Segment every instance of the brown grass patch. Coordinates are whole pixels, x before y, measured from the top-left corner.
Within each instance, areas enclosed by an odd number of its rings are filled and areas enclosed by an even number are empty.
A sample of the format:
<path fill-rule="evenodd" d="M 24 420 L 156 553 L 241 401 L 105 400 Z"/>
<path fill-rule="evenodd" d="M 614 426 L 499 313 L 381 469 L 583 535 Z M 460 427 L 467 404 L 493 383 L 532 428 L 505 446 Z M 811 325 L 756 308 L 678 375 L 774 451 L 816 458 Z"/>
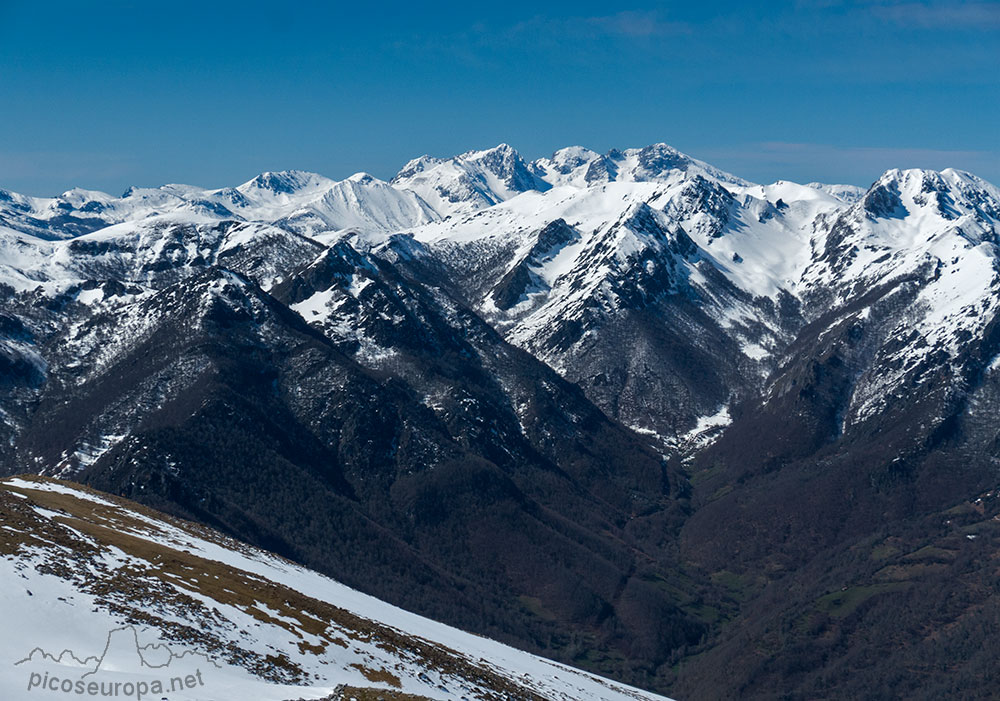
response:
<path fill-rule="evenodd" d="M 358 701 L 433 701 L 427 697 L 410 694 L 399 691 L 370 688 L 352 687 L 348 686 L 340 689 L 338 694 L 333 697 L 337 701 L 347 701 L 352 698 Z"/>
<path fill-rule="evenodd" d="M 384 669 L 373 669 L 357 663 L 352 663 L 350 666 L 358 669 L 365 678 L 374 683 L 385 683 L 400 689 L 402 685 L 399 677 Z"/>

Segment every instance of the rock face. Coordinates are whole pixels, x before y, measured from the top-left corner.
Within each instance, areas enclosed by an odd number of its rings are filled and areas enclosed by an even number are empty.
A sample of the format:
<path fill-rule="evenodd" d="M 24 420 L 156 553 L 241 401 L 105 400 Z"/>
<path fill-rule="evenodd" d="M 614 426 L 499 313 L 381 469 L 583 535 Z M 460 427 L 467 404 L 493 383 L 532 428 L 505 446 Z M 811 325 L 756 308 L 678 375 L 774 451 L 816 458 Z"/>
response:
<path fill-rule="evenodd" d="M 645 686 L 716 697 L 741 693 L 823 695 L 825 682 L 865 689 L 857 664 L 804 631 L 818 630 L 877 654 L 898 644 L 870 633 L 878 617 L 898 613 L 895 599 L 862 593 L 907 590 L 910 615 L 929 610 L 942 568 L 911 568 L 913 553 L 940 535 L 927 524 L 995 487 L 1000 332 L 996 318 L 1000 289 L 1000 191 L 959 171 L 889 171 L 869 188 L 781 182 L 756 186 L 660 144 L 601 155 L 577 146 L 529 163 L 510 147 L 411 161 L 389 184 L 362 173 L 340 182 L 303 172 L 265 173 L 236 188 L 206 190 L 176 184 L 112 196 L 78 189 L 48 200 L 0 193 L 0 459 L 5 470 L 71 477 L 217 527 L 414 610 Z M 800 594 L 780 603 L 801 657 L 823 674 L 757 667 L 733 631 L 776 631 L 771 587 L 795 587 Z M 838 618 L 819 603 L 837 581 L 860 587 L 861 613 Z M 848 555 L 888 538 L 886 562 L 875 570 Z M 969 633 L 968 608 L 955 605 L 941 624 Z M 979 602 L 975 577 L 955 576 L 965 602 Z M 704 670 L 724 652 L 734 661 L 715 677 Z M 908 670 L 923 653 L 913 647 L 893 658 Z M 982 679 L 968 666 L 958 687 Z"/>

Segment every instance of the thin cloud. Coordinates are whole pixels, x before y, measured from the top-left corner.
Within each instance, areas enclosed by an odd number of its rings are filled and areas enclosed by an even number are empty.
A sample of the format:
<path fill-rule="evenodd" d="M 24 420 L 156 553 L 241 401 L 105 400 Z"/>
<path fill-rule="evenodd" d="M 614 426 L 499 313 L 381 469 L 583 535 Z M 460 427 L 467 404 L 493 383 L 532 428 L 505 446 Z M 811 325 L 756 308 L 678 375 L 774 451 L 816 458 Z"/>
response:
<path fill-rule="evenodd" d="M 864 21 L 873 21 L 879 24 L 891 24 L 903 28 L 987 31 L 1000 27 L 1000 3 L 995 0 L 795 0 L 795 7 L 798 11 L 823 13 L 827 19 L 838 16 L 853 22 Z"/>
<path fill-rule="evenodd" d="M 593 40 L 608 38 L 633 39 L 652 38 L 691 33 L 693 28 L 688 23 L 666 19 L 662 13 L 654 11 L 635 11 L 629 10 L 607 15 L 580 17 L 555 17 L 540 15 L 514 24 L 506 34 L 509 39 L 531 39 L 544 36 L 554 39 Z"/>
<path fill-rule="evenodd" d="M 402 53 L 421 52 L 431 54 L 446 54 L 466 65 L 479 66 L 503 64 L 494 54 L 515 48 L 536 51 L 558 52 L 564 62 L 585 64 L 606 59 L 599 52 L 617 50 L 614 41 L 625 42 L 645 50 L 658 38 L 693 33 L 692 26 L 684 22 L 668 20 L 662 12 L 627 10 L 605 15 L 560 17 L 539 14 L 505 25 L 477 22 L 459 31 L 445 34 L 402 36 L 386 43 L 387 47 Z M 589 50 L 581 51 L 581 44 L 590 44 Z"/>
<path fill-rule="evenodd" d="M 626 37 L 650 37 L 665 36 L 690 33 L 692 29 L 688 23 L 665 20 L 656 12 L 623 11 L 610 15 L 586 18 L 582 21 L 597 32 L 611 36 Z"/>
<path fill-rule="evenodd" d="M 903 26 L 926 28 L 936 28 L 990 30 L 1000 27 L 1000 2 L 941 2 L 937 3 L 915 2 L 896 3 L 876 4 L 870 7 L 870 12 L 877 18 Z"/>

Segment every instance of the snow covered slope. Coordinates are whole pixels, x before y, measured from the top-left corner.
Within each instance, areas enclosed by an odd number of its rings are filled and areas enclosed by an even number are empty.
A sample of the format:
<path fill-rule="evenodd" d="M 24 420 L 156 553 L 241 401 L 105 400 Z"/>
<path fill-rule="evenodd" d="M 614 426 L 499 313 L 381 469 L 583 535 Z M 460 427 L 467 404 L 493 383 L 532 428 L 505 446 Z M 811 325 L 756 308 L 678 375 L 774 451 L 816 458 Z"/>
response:
<path fill-rule="evenodd" d="M 687 156 L 664 144 L 656 144 L 641 149 L 613 150 L 603 156 L 580 145 L 559 150 L 550 157 L 526 163 L 517 151 L 506 143 L 483 151 L 471 151 L 449 159 L 424 156 L 408 162 L 392 181 L 393 186 L 415 192 L 441 216 L 464 215 L 492 206 L 528 191 L 546 191 L 552 187 L 567 186 L 582 188 L 614 182 L 668 182 L 695 175 L 700 175 L 735 185 L 748 185 L 746 181 Z"/>
<path fill-rule="evenodd" d="M 5 374 L 3 458 L 8 470 L 67 476 L 220 526 L 379 597 L 460 626 L 513 639 L 526 631 L 554 656 L 566 654 L 556 645 L 586 625 L 591 655 L 634 654 L 696 640 L 702 625 L 673 604 L 673 594 L 648 583 L 654 578 L 670 579 L 672 569 L 652 570 L 640 552 L 646 542 L 622 532 L 623 510 L 671 508 L 667 484 L 658 458 L 641 439 L 610 420 L 576 388 L 529 354 L 507 345 L 485 322 L 440 291 L 404 278 L 388 263 L 341 242 L 309 257 L 267 293 L 254 280 L 255 258 L 282 265 L 282 246 L 229 248 L 236 253 L 198 263 L 186 256 L 167 266 L 149 265 L 149 286 L 105 280 L 81 283 L 51 296 L 26 291 L 7 297 L 0 340 L 11 349 Z M 129 261 L 132 253 L 108 248 L 111 261 Z M 529 597 L 537 608 L 522 607 L 518 597 Z M 287 244 L 301 238 L 278 229 Z"/>
<path fill-rule="evenodd" d="M 814 182 L 806 183 L 806 187 L 810 187 L 835 197 L 849 204 L 852 204 L 862 198 L 866 192 L 865 188 L 853 185 L 837 184 L 829 184 Z"/>
<path fill-rule="evenodd" d="M 266 288 L 284 273 L 308 261 L 324 247 L 315 241 L 268 224 L 217 219 L 190 213 L 174 212 L 109 226 L 95 232 L 66 240 L 43 241 L 15 232 L 0 232 L 0 272 L 4 283 L 20 291 L 38 290 L 50 296 L 85 282 L 115 280 L 122 283 L 154 288 L 169 284 L 190 275 L 192 270 L 214 265 L 221 265 L 252 275 Z M 99 297 L 84 295 L 80 301 L 90 304 L 100 301 Z"/>
<path fill-rule="evenodd" d="M 180 215 L 208 220 L 233 220 L 276 224 L 295 232 L 310 233 L 345 230 L 374 234 L 410 227 L 434 220 L 438 217 L 416 194 L 396 188 L 365 173 L 359 173 L 339 182 L 317 174 L 298 171 L 264 172 L 238 187 L 213 190 L 184 185 L 166 185 L 159 188 L 130 188 L 119 198 L 105 193 L 75 189 L 54 198 L 32 198 L 0 190 L 0 231 L 8 229 L 47 239 L 72 238 L 123 222 L 133 222 L 165 214 Z"/>
<path fill-rule="evenodd" d="M 369 234 L 391 231 L 432 221 L 437 216 L 421 199 L 411 192 L 400 190 L 366 173 L 358 173 L 338 183 L 311 173 L 289 171 L 281 173 L 265 173 L 227 193 L 232 203 L 227 205 L 244 219 L 271 222 L 300 233 L 309 234 L 348 229 Z M 223 193 L 215 193 L 216 197 L 223 198 Z"/>
<path fill-rule="evenodd" d="M 30 687 L 30 698 L 62 698 L 62 683 L 130 684 L 134 690 L 164 688 L 155 698 L 226 701 L 364 697 L 376 691 L 391 699 L 399 691 L 414 699 L 636 700 L 661 698 L 448 627 L 395 608 L 285 560 L 224 537 L 204 527 L 172 519 L 134 504 L 69 483 L 25 476 L 0 482 L 0 569 L 0 613 L 6 630 L 0 641 L 0 695 L 20 699 Z M 182 690 L 169 688 L 174 678 L 191 679 Z"/>
<path fill-rule="evenodd" d="M 889 171 L 867 191 L 850 186 L 800 185 L 785 181 L 755 186 L 661 145 L 603 155 L 575 146 L 529 165 L 538 178 L 554 185 L 547 191 L 532 190 L 490 206 L 409 230 L 427 256 L 445 265 L 464 298 L 511 342 L 524 348 L 582 386 L 601 407 L 635 429 L 660 435 L 669 444 L 734 402 L 764 390 L 763 379 L 778 367 L 783 353 L 803 327 L 831 310 L 851 308 L 861 296 L 893 280 L 926 278 L 909 311 L 884 338 L 913 337 L 915 345 L 906 351 L 911 368 L 940 352 L 955 358 L 970 339 L 982 338 L 994 315 L 998 193 L 995 187 L 971 175 L 954 171 Z M 907 373 L 903 351 L 886 347 L 887 372 L 879 364 L 859 373 L 882 379 L 858 393 L 852 413 L 868 414 Z M 934 362 L 920 371 L 925 377 L 938 370 Z M 677 366 L 678 354 L 698 360 Z M 670 238 L 691 242 L 679 248 Z M 671 338 L 656 330 L 679 331 Z M 632 346 L 620 351 L 621 337 Z M 656 228 L 663 235 L 643 236 Z"/>

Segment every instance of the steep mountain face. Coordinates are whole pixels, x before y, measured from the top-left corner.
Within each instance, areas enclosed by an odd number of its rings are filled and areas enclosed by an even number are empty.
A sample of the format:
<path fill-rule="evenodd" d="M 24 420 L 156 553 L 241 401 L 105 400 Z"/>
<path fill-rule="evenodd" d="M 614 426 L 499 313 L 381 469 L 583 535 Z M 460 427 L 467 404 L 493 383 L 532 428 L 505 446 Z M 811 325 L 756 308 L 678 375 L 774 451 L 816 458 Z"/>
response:
<path fill-rule="evenodd" d="M 863 199 L 830 223 L 820 257 L 805 273 L 810 305 L 842 307 L 871 303 L 857 311 L 859 318 L 885 307 L 884 299 L 897 293 L 900 315 L 872 334 L 877 339 L 869 369 L 855 383 L 844 417 L 845 429 L 857 427 L 896 404 L 916 399 L 899 391 L 901 387 L 922 385 L 934 374 L 942 373 L 941 384 L 953 384 L 958 395 L 973 389 L 997 352 L 991 331 L 997 308 L 1000 279 L 998 190 L 975 177 L 953 171 L 889 171 L 869 191 Z M 871 295 L 871 290 L 885 290 L 885 295 Z"/>
<path fill-rule="evenodd" d="M 840 479 L 858 469 L 882 506 L 902 517 L 914 502 L 936 507 L 988 482 L 994 470 L 997 433 L 989 418 L 996 409 L 991 380 L 1000 350 L 996 316 L 1000 289 L 1000 258 L 997 244 L 998 190 L 971 175 L 954 172 L 890 171 L 874 184 L 862 200 L 820 223 L 815 259 L 803 273 L 802 296 L 810 323 L 801 331 L 770 378 L 766 392 L 747 407 L 717 444 L 698 458 L 705 464 L 721 461 L 735 468 L 735 461 L 720 456 L 740 452 L 738 478 L 765 473 L 823 455 L 823 462 L 851 462 L 852 469 L 827 470 L 815 479 Z M 780 519 L 801 509 L 804 515 L 821 499 L 830 509 L 835 502 L 825 488 L 803 495 Z M 746 439 L 763 431 L 773 438 L 766 446 Z M 952 470 L 971 471 L 969 475 L 954 481 Z"/>
<path fill-rule="evenodd" d="M 26 689 L 42 695 L 68 681 L 71 688 L 120 689 L 154 697 L 224 701 L 250 699 L 357 698 L 582 700 L 653 699 L 660 698 L 410 614 L 272 554 L 228 538 L 222 534 L 68 482 L 26 476 L 0 481 L 0 508 L 5 526 L 0 541 L 4 585 L 0 606 L 8 630 L 0 644 L 7 664 L 0 673 L 0 688 L 6 698 L 22 697 Z"/>
<path fill-rule="evenodd" d="M 240 536 L 410 609 L 645 686 L 682 691 L 684 698 L 878 696 L 862 658 L 889 655 L 898 669 L 919 669 L 928 689 L 973 689 L 985 679 L 981 656 L 961 668 L 951 687 L 926 647 L 874 631 L 895 616 L 917 629 L 921 617 L 981 641 L 973 611 L 985 607 L 988 571 L 969 561 L 973 541 L 987 533 L 997 462 L 1000 352 L 1000 190 L 959 171 L 889 171 L 870 187 L 750 183 L 659 144 L 602 155 L 577 146 L 529 163 L 509 146 L 411 162 L 388 184 L 361 173 L 341 182 L 298 171 L 263 174 L 239 187 L 212 191 L 177 185 L 111 196 L 76 190 L 48 201 L 4 192 L 0 201 L 0 459 L 6 471 L 69 476 Z M 954 602 L 933 613 L 942 591 Z"/>
<path fill-rule="evenodd" d="M 152 336 L 159 321 L 153 299 L 159 289 L 184 281 L 209 266 L 225 265 L 234 272 L 251 272 L 266 287 L 276 278 L 312 259 L 324 247 L 315 241 L 263 224 L 214 220 L 175 213 L 112 226 L 98 232 L 62 241 L 42 241 L 23 234 L 4 235 L 3 288 L 5 307 L 2 346 L 6 366 L 4 402 L 0 422 L 7 437 L 3 447 L 10 466 L 42 463 L 37 455 L 15 455 L 43 397 L 72 392 L 97 373 L 111 367 L 135 340 Z M 63 460 L 90 462 L 128 433 L 128 423 L 88 429 L 74 438 L 79 444 L 61 446 L 69 452 L 47 465 L 49 471 L 61 471 Z M 73 422 L 84 424 L 98 420 L 85 409 Z M 127 414 L 135 413 L 128 396 L 121 410 Z M 58 443 L 43 437 L 42 442 L 52 448 Z"/>
<path fill-rule="evenodd" d="M 578 384 L 606 412 L 635 429 L 654 434 L 663 446 L 675 446 L 724 421 L 731 402 L 760 391 L 776 356 L 803 322 L 796 284 L 809 259 L 812 225 L 820 213 L 835 211 L 844 204 L 813 189 L 787 184 L 727 189 L 721 182 L 675 170 L 662 182 L 618 182 L 586 188 L 557 188 L 547 193 L 531 193 L 457 220 L 434 223 L 411 232 L 423 245 L 417 254 L 447 268 L 446 280 L 509 341 L 531 352 Z"/>

